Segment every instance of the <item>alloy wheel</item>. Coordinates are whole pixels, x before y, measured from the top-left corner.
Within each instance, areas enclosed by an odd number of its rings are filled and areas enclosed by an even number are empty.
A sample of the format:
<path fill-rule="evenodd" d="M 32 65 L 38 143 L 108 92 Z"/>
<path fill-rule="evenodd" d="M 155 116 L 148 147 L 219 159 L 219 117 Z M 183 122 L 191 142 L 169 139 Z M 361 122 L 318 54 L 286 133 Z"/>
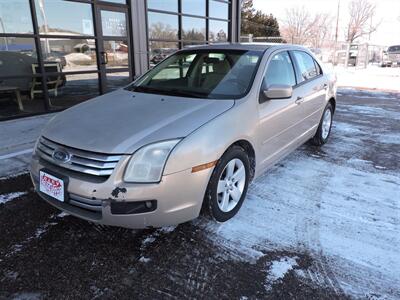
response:
<path fill-rule="evenodd" d="M 330 109 L 328 109 L 324 112 L 323 121 L 322 119 L 322 124 L 321 128 L 322 130 L 321 134 L 323 139 L 325 140 L 328 136 L 330 131 L 332 120 L 332 113 Z"/>
<path fill-rule="evenodd" d="M 220 176 L 218 181 L 217 194 L 217 200 L 219 209 L 224 212 L 228 212 L 234 209 L 239 202 L 243 193 L 246 181 L 246 172 L 245 167 L 242 161 L 238 158 L 234 158 L 228 162 Z"/>

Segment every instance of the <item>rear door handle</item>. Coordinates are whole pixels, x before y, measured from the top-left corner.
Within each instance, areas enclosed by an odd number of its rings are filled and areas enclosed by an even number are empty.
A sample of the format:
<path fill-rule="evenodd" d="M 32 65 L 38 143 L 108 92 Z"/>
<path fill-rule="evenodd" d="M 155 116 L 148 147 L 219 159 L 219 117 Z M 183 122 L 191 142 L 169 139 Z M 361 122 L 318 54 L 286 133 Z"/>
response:
<path fill-rule="evenodd" d="M 296 97 L 298 98 L 295 100 L 295 103 L 299 105 L 304 102 L 304 98 L 300 97 Z"/>

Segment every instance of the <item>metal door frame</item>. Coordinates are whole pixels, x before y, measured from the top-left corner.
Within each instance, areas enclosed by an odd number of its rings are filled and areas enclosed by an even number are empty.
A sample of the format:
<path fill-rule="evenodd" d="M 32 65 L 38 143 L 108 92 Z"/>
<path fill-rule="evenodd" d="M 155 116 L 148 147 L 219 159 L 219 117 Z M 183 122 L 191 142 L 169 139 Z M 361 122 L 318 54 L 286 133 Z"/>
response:
<path fill-rule="evenodd" d="M 132 50 L 133 50 L 131 30 L 131 17 L 130 12 L 129 5 L 121 5 L 117 6 L 112 4 L 107 4 L 103 3 L 94 3 L 93 10 L 95 31 L 96 41 L 96 51 L 97 61 L 99 73 L 99 82 L 100 94 L 104 94 L 108 91 L 107 78 L 108 73 L 124 72 L 129 71 L 129 80 L 132 81 L 133 77 L 134 65 L 133 67 Z M 124 68 L 116 68 L 107 70 L 104 54 L 105 54 L 104 47 L 104 41 L 110 41 L 119 40 L 122 39 L 127 39 L 128 49 L 128 67 Z M 110 11 L 117 12 L 125 14 L 126 26 L 126 36 L 104 36 L 103 33 L 102 24 L 101 11 Z"/>

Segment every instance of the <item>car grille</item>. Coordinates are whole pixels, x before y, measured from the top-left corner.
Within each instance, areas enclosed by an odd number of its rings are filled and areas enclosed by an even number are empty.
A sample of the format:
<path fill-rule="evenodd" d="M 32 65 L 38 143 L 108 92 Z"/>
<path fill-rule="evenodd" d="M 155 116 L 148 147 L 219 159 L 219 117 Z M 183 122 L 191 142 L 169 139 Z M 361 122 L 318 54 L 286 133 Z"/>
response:
<path fill-rule="evenodd" d="M 121 158 L 121 155 L 108 155 L 96 153 L 88 151 L 80 150 L 62 145 L 51 141 L 43 137 L 40 137 L 36 149 L 39 156 L 43 159 L 51 163 L 63 168 L 82 173 L 97 176 L 107 177 L 111 175 L 114 169 Z M 54 158 L 54 154 L 56 150 L 61 151 L 68 154 L 68 158 L 64 161 Z"/>

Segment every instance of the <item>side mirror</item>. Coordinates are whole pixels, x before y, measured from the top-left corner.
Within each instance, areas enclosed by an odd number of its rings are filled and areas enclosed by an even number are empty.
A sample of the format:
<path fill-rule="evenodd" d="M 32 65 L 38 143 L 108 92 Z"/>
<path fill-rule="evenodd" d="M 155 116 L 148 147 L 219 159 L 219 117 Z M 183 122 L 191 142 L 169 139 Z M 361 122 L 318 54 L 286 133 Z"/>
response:
<path fill-rule="evenodd" d="M 264 96 L 267 100 L 282 99 L 286 99 L 291 98 L 293 93 L 293 89 L 292 86 L 286 85 L 272 85 L 267 88 L 264 87 L 262 91 Z"/>

